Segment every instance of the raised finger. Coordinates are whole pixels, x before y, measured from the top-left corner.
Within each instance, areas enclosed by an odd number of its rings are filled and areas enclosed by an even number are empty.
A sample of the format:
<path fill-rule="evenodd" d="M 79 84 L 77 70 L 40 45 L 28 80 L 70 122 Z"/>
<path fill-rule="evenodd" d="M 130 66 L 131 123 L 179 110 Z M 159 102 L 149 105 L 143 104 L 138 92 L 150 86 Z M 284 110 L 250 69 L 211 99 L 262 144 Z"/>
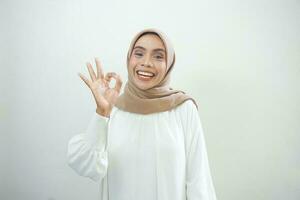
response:
<path fill-rule="evenodd" d="M 100 77 L 102 80 L 104 77 L 103 70 L 101 64 L 100 59 L 96 57 L 95 60 L 96 65 L 97 69 L 97 77 Z"/>
<path fill-rule="evenodd" d="M 90 80 L 88 80 L 85 76 L 78 72 L 79 77 L 83 80 L 88 87 L 90 87 Z"/>
<path fill-rule="evenodd" d="M 122 81 L 120 76 L 114 72 L 109 72 L 111 73 L 107 73 L 107 78 L 109 79 L 113 78 L 117 81 L 116 82 L 114 89 L 118 91 L 119 93 L 122 86 Z"/>
<path fill-rule="evenodd" d="M 86 64 L 91 78 L 93 82 L 94 81 L 96 80 L 96 76 L 91 64 L 88 62 Z"/>

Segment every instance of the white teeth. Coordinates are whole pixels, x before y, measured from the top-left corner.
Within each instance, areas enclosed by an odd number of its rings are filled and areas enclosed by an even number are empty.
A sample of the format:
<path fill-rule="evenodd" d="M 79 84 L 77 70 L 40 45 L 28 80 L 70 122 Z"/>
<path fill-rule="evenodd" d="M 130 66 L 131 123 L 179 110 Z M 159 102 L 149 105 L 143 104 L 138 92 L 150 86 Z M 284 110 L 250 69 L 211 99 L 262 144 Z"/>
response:
<path fill-rule="evenodd" d="M 154 74 L 150 72 L 138 71 L 136 72 L 140 75 L 142 75 L 152 77 L 154 76 Z"/>

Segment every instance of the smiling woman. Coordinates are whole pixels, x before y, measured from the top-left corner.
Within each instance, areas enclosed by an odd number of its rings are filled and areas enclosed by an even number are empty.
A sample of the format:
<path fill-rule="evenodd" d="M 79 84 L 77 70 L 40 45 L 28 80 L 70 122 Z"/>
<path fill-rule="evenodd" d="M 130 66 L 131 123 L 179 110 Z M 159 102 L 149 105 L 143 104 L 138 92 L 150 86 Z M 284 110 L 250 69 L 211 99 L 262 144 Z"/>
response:
<path fill-rule="evenodd" d="M 183 91 L 175 90 L 169 87 L 171 72 L 175 62 L 175 53 L 172 45 L 170 41 L 164 33 L 156 29 L 147 29 L 137 34 L 133 39 L 130 45 L 127 56 L 127 61 L 128 81 L 126 84 L 124 92 L 118 99 L 115 105 L 117 108 L 130 112 L 144 114 L 149 114 L 171 110 L 189 99 L 194 102 L 195 106 L 198 107 L 194 99 L 187 95 Z M 145 73 L 149 72 L 153 73 L 154 77 L 146 77 Z M 143 72 L 144 76 L 141 75 Z"/>
<path fill-rule="evenodd" d="M 68 143 L 68 165 L 80 175 L 101 183 L 101 200 L 109 200 L 216 200 L 215 190 L 211 176 L 203 131 L 195 100 L 183 92 L 169 87 L 170 75 L 175 62 L 175 55 L 173 47 L 167 37 L 160 31 L 156 29 L 145 29 L 137 34 L 133 39 L 128 50 L 127 59 L 128 81 L 125 86 L 124 93 L 119 96 L 122 83 L 120 76 L 113 72 L 104 74 L 100 61 L 96 58 L 97 76 L 92 68 L 91 64 L 87 64 L 91 80 L 80 74 L 81 78 L 91 90 L 95 98 L 97 108 L 85 132 L 73 136 Z M 117 80 L 114 88 L 109 88 L 109 82 L 113 79 Z"/>
<path fill-rule="evenodd" d="M 128 71 L 134 79 L 134 83 L 142 90 L 146 90 L 159 84 L 159 83 L 164 77 L 167 68 L 166 64 L 165 51 L 166 51 L 163 43 L 159 37 L 155 34 L 147 34 L 142 36 L 136 43 L 129 61 L 129 67 Z"/>

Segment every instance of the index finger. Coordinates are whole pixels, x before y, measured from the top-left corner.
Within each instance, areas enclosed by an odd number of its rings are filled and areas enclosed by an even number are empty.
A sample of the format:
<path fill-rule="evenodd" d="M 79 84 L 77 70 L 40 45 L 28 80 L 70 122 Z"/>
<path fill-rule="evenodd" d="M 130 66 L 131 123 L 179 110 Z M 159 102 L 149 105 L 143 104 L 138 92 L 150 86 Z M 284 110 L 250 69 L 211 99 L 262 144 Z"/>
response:
<path fill-rule="evenodd" d="M 104 78 L 103 69 L 102 70 L 100 59 L 97 57 L 95 57 L 95 61 L 97 69 L 97 77 L 100 77 L 102 80 Z"/>
<path fill-rule="evenodd" d="M 107 73 L 107 79 L 113 78 L 117 81 L 116 82 L 114 89 L 119 92 L 120 92 L 120 90 L 122 86 L 122 80 L 120 76 L 120 75 L 117 74 L 113 72 L 109 73 Z"/>

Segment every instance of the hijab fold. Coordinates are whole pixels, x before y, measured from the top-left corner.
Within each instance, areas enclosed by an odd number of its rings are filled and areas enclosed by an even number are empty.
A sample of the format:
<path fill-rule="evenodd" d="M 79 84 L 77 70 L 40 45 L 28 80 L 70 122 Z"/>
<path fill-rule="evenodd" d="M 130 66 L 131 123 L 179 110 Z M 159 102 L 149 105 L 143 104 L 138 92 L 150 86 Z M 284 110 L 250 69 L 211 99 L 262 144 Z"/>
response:
<path fill-rule="evenodd" d="M 148 28 L 143 30 L 136 34 L 136 35 L 131 42 L 128 52 L 127 57 L 127 68 L 128 72 L 129 72 L 129 60 L 135 44 L 139 38 L 145 34 L 150 33 L 156 34 L 162 41 L 165 47 L 166 51 L 166 62 L 167 68 L 166 73 L 164 77 L 161 82 L 153 87 L 146 90 L 142 90 L 135 85 L 130 74 L 128 73 L 128 80 L 125 86 L 124 91 L 118 98 L 115 105 L 116 107 L 125 111 L 141 114 L 148 114 L 167 111 L 173 109 L 187 100 L 191 99 L 194 103 L 198 110 L 197 102 L 191 97 L 184 92 L 179 90 L 175 90 L 169 87 L 170 79 L 170 75 L 174 65 L 175 61 L 175 53 L 172 45 L 170 41 L 163 32 L 157 29 L 152 28 Z"/>

